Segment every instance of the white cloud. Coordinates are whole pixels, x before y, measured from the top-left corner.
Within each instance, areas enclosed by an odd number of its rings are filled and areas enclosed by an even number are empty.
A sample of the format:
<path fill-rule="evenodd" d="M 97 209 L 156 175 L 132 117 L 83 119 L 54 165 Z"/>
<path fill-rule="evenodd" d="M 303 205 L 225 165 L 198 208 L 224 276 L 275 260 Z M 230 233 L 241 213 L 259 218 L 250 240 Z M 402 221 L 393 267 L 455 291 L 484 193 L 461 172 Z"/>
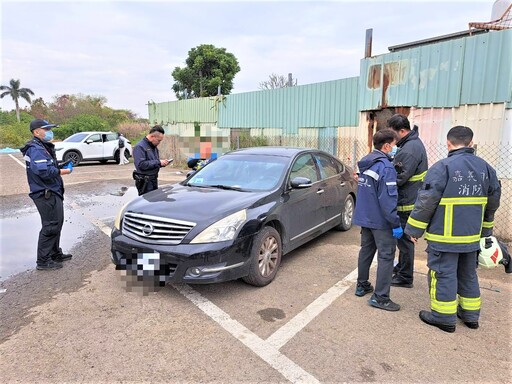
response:
<path fill-rule="evenodd" d="M 366 28 L 373 28 L 373 54 L 387 53 L 387 47 L 464 30 L 470 21 L 489 20 L 493 1 L 428 2 L 304 1 L 294 2 L 286 1 L 228 2 L 170 1 L 140 2 L 127 1 L 45 2 L 1 2 L 1 83 L 6 85 L 11 78 L 21 79 L 21 86 L 31 88 L 39 96 L 50 102 L 53 96 L 69 93 L 77 93 L 106 96 L 109 107 L 129 109 L 147 118 L 147 101 L 152 100 L 158 102 L 174 100 L 171 71 L 177 66 L 183 66 L 189 50 L 200 44 L 211 44 L 225 48 L 239 59 L 241 71 L 235 78 L 235 93 L 257 90 L 258 84 L 272 73 L 287 75 L 290 71 L 300 84 L 305 84 L 355 76 L 359 75 L 359 63 L 364 53 Z M 4 110 L 13 108 L 12 99 L 4 98 L 1 105 Z"/>

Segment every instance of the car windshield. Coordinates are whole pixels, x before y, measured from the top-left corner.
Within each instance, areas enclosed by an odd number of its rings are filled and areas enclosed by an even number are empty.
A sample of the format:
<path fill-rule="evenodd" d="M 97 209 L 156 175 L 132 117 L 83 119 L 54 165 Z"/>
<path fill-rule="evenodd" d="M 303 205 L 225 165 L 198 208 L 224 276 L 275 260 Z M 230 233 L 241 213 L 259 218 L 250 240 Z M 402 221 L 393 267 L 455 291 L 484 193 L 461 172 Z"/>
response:
<path fill-rule="evenodd" d="M 84 140 L 88 135 L 89 134 L 83 133 L 77 133 L 65 139 L 64 142 L 80 142 Z"/>
<path fill-rule="evenodd" d="M 266 191 L 275 189 L 285 173 L 289 158 L 275 156 L 249 155 L 234 155 L 226 155 L 210 163 L 192 176 L 186 185 L 200 187 L 212 187 L 224 189 L 230 189 L 246 191 Z"/>

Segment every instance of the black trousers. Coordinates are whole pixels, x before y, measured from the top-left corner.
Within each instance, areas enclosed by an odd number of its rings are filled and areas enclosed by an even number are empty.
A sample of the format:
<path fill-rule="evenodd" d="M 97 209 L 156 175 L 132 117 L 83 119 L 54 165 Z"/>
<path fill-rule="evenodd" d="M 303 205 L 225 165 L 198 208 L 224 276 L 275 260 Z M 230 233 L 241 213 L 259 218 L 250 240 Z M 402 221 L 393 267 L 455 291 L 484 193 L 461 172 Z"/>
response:
<path fill-rule="evenodd" d="M 145 177 L 147 178 L 143 178 L 136 180 L 135 181 L 135 185 L 138 191 L 139 196 L 151 191 L 158 189 L 158 181 L 157 177 Z"/>
<path fill-rule="evenodd" d="M 377 269 L 375 289 L 375 294 L 379 300 L 389 300 L 390 296 L 390 290 L 396 246 L 396 240 L 392 235 L 392 229 L 383 230 L 361 227 L 361 247 L 358 259 L 358 274 L 357 283 L 363 283 L 369 280 L 369 270 L 377 250 Z"/>
<path fill-rule="evenodd" d="M 63 202 L 62 198 L 55 194 L 50 192 L 47 199 L 43 196 L 34 200 L 36 206 L 40 214 L 42 227 L 39 234 L 37 254 L 37 263 L 41 264 L 49 262 L 52 258 L 62 253 L 60 246 L 60 239 L 64 218 Z"/>

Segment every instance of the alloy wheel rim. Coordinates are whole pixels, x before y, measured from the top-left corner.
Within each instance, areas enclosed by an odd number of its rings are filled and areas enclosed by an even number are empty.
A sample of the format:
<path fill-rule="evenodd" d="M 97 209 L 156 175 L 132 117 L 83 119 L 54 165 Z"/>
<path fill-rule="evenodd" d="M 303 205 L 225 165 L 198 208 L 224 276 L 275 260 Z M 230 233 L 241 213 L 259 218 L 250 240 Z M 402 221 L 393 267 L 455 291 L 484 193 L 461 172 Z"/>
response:
<path fill-rule="evenodd" d="M 260 248 L 259 255 L 259 268 L 260 272 L 263 277 L 267 277 L 271 275 L 275 270 L 278 257 L 278 245 L 276 239 L 271 236 L 265 239 Z"/>
<path fill-rule="evenodd" d="M 343 219 L 345 224 L 347 225 L 351 223 L 352 222 L 353 210 L 353 204 L 352 200 L 348 200 L 345 205 L 345 208 L 343 214 Z"/>

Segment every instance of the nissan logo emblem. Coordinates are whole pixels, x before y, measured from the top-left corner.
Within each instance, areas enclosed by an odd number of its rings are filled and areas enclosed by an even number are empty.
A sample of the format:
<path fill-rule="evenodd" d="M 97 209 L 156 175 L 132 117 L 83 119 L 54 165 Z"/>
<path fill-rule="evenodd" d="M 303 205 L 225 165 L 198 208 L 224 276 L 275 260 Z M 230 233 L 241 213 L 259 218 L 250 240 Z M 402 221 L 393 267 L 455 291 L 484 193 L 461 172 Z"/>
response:
<path fill-rule="evenodd" d="M 142 227 L 142 232 L 144 236 L 149 236 L 153 233 L 154 229 L 155 228 L 151 225 L 153 224 L 145 224 L 143 228 Z"/>

